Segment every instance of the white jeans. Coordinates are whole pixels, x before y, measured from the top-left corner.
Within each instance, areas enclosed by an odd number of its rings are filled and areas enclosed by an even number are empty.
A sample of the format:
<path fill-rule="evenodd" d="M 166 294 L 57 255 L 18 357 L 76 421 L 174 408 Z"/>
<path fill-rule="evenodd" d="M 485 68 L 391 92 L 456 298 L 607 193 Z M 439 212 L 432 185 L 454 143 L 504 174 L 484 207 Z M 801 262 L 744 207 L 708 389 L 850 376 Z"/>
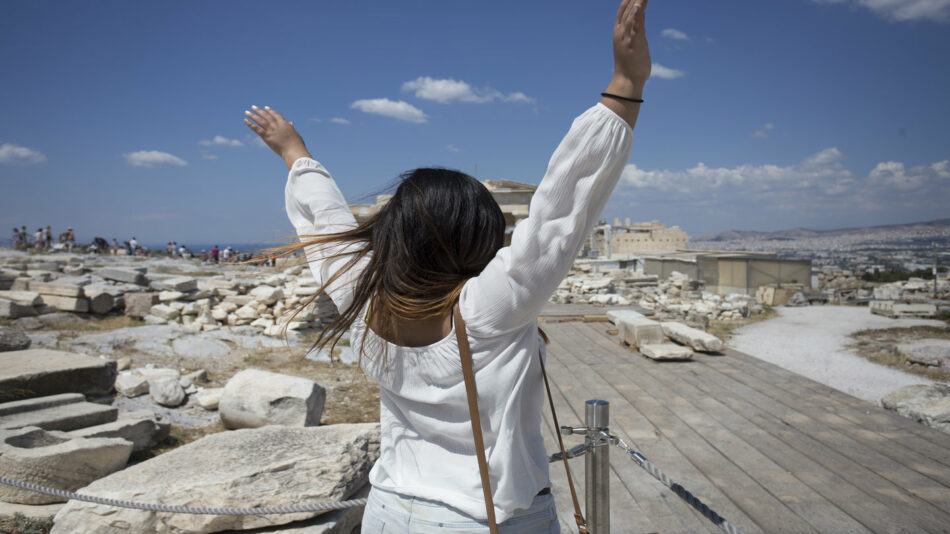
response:
<path fill-rule="evenodd" d="M 487 522 L 478 520 L 442 503 L 372 488 L 364 511 L 361 534 L 421 534 L 428 533 L 451 534 L 486 534 L 490 531 Z M 514 516 L 499 525 L 499 532 L 505 534 L 558 534 L 560 530 L 553 495 L 549 494 L 536 496 L 530 508 L 517 511 Z"/>

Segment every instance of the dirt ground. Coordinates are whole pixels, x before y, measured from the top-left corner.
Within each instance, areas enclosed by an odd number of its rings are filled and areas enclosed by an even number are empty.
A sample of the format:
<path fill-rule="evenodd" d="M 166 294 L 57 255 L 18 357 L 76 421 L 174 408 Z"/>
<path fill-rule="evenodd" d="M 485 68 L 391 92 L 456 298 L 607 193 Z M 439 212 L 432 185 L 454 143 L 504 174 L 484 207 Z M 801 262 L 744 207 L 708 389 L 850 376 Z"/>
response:
<path fill-rule="evenodd" d="M 926 366 L 910 362 L 897 348 L 897 344 L 910 343 L 925 338 L 950 339 L 950 325 L 942 327 L 932 326 L 918 326 L 875 330 L 873 329 L 863 330 L 853 333 L 854 342 L 848 345 L 853 352 L 875 363 L 900 370 L 937 381 L 950 381 L 950 368 Z"/>

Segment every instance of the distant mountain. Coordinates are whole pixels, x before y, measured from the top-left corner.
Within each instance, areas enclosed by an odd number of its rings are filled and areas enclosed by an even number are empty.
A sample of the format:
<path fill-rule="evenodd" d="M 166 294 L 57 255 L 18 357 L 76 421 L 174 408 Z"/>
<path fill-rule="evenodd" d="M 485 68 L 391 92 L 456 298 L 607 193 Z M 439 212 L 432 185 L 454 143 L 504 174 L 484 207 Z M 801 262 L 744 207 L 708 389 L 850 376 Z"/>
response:
<path fill-rule="evenodd" d="M 769 232 L 763 232 L 736 230 L 729 230 L 714 234 L 708 234 L 690 238 L 694 242 L 710 242 L 744 240 L 793 240 L 817 237 L 833 237 L 851 235 L 869 236 L 876 233 L 909 231 L 908 232 L 931 230 L 929 231 L 950 231 L 950 218 L 929 221 L 895 225 L 887 225 L 827 230 L 816 230 L 800 228 Z"/>

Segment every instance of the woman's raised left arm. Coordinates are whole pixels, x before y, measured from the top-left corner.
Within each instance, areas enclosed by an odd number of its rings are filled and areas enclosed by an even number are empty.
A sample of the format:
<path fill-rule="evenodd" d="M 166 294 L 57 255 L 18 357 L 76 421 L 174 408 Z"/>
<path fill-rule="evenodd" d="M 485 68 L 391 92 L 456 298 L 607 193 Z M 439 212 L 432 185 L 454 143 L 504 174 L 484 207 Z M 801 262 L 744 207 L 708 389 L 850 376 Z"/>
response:
<path fill-rule="evenodd" d="M 289 171 L 292 167 L 294 162 L 301 157 L 312 158 L 302 138 L 291 122 L 286 121 L 284 117 L 279 113 L 266 106 L 262 109 L 251 105 L 252 111 L 245 111 L 245 124 L 261 138 L 263 142 L 283 159 Z"/>

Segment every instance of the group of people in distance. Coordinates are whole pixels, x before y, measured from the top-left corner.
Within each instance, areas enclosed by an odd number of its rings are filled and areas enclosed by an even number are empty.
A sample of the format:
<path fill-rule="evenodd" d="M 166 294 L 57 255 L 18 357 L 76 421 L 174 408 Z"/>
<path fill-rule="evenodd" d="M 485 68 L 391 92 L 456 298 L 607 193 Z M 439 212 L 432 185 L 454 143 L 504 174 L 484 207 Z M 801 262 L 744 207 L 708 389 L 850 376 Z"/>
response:
<path fill-rule="evenodd" d="M 47 225 L 45 228 L 38 228 L 31 236 L 27 231 L 25 224 L 19 228 L 14 227 L 12 230 L 11 243 L 11 248 L 18 250 L 40 252 L 48 252 L 54 248 L 51 226 Z M 75 244 L 75 235 L 72 227 L 58 236 L 58 243 L 64 245 L 66 252 L 71 252 Z"/>

